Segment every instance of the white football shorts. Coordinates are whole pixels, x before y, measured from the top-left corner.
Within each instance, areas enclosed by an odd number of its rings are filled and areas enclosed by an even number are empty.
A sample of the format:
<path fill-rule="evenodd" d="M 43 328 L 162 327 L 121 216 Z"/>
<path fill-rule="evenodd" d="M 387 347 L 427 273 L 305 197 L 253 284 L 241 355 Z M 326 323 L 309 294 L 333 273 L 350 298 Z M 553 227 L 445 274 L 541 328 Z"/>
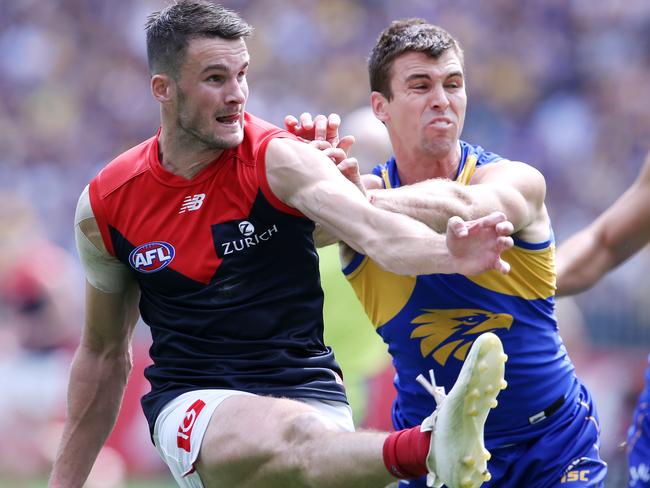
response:
<path fill-rule="evenodd" d="M 201 479 L 194 468 L 208 424 L 213 414 L 222 401 L 232 396 L 239 395 L 256 396 L 250 393 L 236 390 L 214 390 L 197 390 L 184 393 L 166 405 L 156 419 L 153 437 L 154 443 L 163 460 L 169 468 L 175 480 L 181 488 L 204 488 Z M 320 400 L 308 398 L 296 399 L 315 408 L 327 419 L 335 424 L 343 431 L 355 431 L 350 406 L 342 402 Z"/>

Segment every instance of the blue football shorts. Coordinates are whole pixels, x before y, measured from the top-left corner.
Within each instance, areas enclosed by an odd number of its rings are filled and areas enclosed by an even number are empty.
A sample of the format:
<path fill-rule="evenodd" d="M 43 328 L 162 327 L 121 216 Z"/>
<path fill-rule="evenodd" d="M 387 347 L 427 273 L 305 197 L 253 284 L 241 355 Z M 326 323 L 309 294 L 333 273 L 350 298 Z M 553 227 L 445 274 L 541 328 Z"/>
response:
<path fill-rule="evenodd" d="M 487 464 L 492 477 L 490 481 L 483 484 L 481 488 L 602 488 L 607 472 L 607 465 L 599 456 L 599 429 L 597 413 L 586 387 L 582 386 L 573 405 L 564 405 L 560 410 L 543 421 L 553 423 L 539 436 L 523 442 L 490 450 L 492 456 Z M 426 488 L 425 478 L 406 482 L 402 481 L 399 486 L 406 488 Z"/>

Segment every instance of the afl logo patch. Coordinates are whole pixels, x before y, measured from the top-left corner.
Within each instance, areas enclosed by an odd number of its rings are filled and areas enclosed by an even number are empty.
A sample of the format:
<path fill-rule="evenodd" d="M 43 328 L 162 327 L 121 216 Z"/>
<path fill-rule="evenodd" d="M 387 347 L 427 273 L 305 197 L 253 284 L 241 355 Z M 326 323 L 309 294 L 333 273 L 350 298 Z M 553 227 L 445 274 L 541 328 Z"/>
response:
<path fill-rule="evenodd" d="M 157 241 L 144 244 L 139 246 L 132 251 L 129 256 L 129 264 L 137 271 L 143 273 L 152 273 L 162 269 L 169 265 L 173 259 L 175 254 L 175 248 L 170 244 L 165 242 Z"/>

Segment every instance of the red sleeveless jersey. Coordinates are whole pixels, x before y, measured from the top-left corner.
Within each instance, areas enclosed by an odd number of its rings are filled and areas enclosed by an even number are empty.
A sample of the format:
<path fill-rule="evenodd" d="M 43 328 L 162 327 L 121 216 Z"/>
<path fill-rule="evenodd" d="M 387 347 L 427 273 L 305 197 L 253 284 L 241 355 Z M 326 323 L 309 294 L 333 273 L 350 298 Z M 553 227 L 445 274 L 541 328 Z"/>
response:
<path fill-rule="evenodd" d="M 346 401 L 339 368 L 330 349 L 323 344 L 322 295 L 318 270 L 318 257 L 312 240 L 313 223 L 274 196 L 267 183 L 264 160 L 266 146 L 272 138 L 294 136 L 256 117 L 245 114 L 244 141 L 235 148 L 226 150 L 211 164 L 189 181 L 165 170 L 159 162 L 157 135 L 124 153 L 106 166 L 90 183 L 90 201 L 107 250 L 130 268 L 141 286 L 140 313 L 152 332 L 153 344 L 149 352 L 154 364 L 144 371 L 152 389 L 141 401 L 151 429 L 160 410 L 173 398 L 186 391 L 209 388 L 235 389 L 266 395 Z"/>

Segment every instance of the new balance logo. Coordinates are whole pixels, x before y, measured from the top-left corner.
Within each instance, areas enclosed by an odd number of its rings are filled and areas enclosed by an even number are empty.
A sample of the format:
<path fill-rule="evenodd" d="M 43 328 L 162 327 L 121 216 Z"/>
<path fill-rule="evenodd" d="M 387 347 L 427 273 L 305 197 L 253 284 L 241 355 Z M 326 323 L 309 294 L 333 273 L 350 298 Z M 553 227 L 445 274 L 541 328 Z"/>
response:
<path fill-rule="evenodd" d="M 185 197 L 182 204 L 180 208 L 179 215 L 187 211 L 194 211 L 199 209 L 202 205 L 206 195 L 202 193 L 194 195 Z"/>

